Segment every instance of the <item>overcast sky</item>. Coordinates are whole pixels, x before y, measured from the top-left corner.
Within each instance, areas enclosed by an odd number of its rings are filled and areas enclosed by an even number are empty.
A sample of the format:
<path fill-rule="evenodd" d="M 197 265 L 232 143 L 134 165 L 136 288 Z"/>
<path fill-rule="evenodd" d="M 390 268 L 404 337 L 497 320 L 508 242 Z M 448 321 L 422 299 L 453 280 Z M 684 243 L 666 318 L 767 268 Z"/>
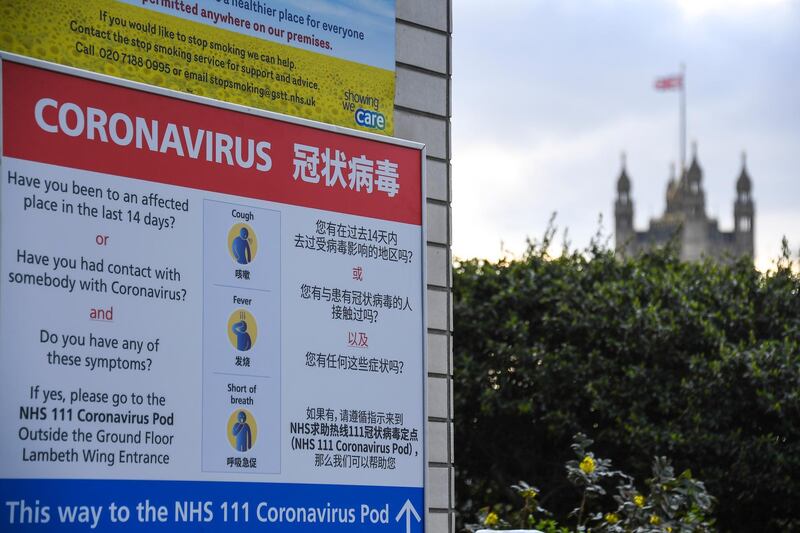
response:
<path fill-rule="evenodd" d="M 567 227 L 574 246 L 584 247 L 598 228 L 598 216 L 602 214 L 606 233 L 613 234 L 613 207 L 621 153 L 625 150 L 635 205 L 635 226 L 645 230 L 650 218 L 662 214 L 670 163 L 678 159 L 678 93 L 654 91 L 654 79 L 678 72 L 682 60 L 687 67 L 688 139 L 697 141 L 709 215 L 719 219 L 721 230 L 730 231 L 736 179 L 741 169 L 741 152 L 746 149 L 748 170 L 754 185 L 757 264 L 766 267 L 779 252 L 781 236 L 786 235 L 796 256 L 800 247 L 800 0 L 526 0 L 495 2 L 455 0 L 453 8 L 453 252 L 456 257 L 498 258 L 502 246 L 516 254 L 523 252 L 525 237 L 541 238 L 551 213 L 556 211 L 559 228 Z"/>

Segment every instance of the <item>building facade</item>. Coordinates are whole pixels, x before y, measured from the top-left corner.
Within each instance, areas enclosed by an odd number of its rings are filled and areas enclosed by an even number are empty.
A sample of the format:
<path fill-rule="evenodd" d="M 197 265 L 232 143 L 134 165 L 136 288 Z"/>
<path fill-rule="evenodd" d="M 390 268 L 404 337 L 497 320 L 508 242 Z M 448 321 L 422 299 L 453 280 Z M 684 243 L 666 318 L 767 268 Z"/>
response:
<path fill-rule="evenodd" d="M 705 206 L 705 193 L 703 189 L 703 171 L 698 162 L 697 149 L 694 145 L 690 167 L 683 171 L 677 180 L 674 174 L 670 177 L 666 191 L 666 209 L 661 217 L 650 220 L 649 229 L 638 232 L 634 227 L 634 204 L 631 194 L 631 180 L 627 172 L 624 156 L 620 175 L 617 181 L 617 196 L 615 204 L 615 229 L 616 251 L 618 255 L 631 255 L 655 247 L 664 246 L 674 241 L 678 247 L 681 259 L 688 261 L 698 260 L 707 257 L 722 260 L 745 256 L 754 257 L 754 205 L 752 197 L 752 184 L 746 168 L 746 156 L 742 155 L 742 168 L 736 183 L 736 197 L 733 208 L 734 216 L 734 227 L 732 231 L 720 231 L 717 219 L 707 217 Z"/>
<path fill-rule="evenodd" d="M 427 179 L 426 229 L 427 235 L 428 370 L 427 383 L 428 418 L 428 462 L 426 486 L 426 521 L 429 533 L 448 533 L 454 531 L 454 484 L 452 327 L 451 218 L 451 146 L 450 137 L 452 50 L 452 0 L 396 0 L 396 90 L 394 106 L 395 136 L 424 143 L 427 147 L 426 175 Z"/>

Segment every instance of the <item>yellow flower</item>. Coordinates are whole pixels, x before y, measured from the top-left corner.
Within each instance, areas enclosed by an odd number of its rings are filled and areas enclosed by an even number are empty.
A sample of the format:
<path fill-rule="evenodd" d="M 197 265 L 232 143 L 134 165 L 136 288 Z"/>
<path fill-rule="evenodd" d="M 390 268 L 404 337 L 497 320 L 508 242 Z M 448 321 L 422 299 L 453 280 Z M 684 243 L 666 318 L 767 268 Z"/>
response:
<path fill-rule="evenodd" d="M 525 490 L 520 494 L 524 497 L 522 498 L 530 499 L 537 498 L 535 497 L 539 494 L 536 490 L 532 488 L 529 488 Z"/>
<path fill-rule="evenodd" d="M 652 525 L 656 526 L 660 524 L 661 520 L 659 516 L 655 514 L 652 514 L 649 519 L 649 523 Z"/>
<path fill-rule="evenodd" d="M 499 522 L 499 518 L 497 514 L 493 512 L 489 512 L 484 520 L 484 524 L 488 526 L 492 526 L 497 524 Z"/>
<path fill-rule="evenodd" d="M 590 456 L 585 456 L 578 467 L 587 475 L 592 473 L 595 469 L 595 463 L 594 459 Z"/>
<path fill-rule="evenodd" d="M 605 518 L 605 521 L 612 525 L 617 523 L 620 521 L 619 520 L 618 516 L 614 513 L 607 513 L 604 518 Z"/>
<path fill-rule="evenodd" d="M 666 532 L 668 533 L 672 533 L 672 528 L 669 526 L 666 527 Z"/>
<path fill-rule="evenodd" d="M 636 506 L 640 508 L 644 507 L 645 503 L 646 500 L 644 496 L 640 495 L 635 495 L 637 496 L 634 496 L 633 500 Z"/>

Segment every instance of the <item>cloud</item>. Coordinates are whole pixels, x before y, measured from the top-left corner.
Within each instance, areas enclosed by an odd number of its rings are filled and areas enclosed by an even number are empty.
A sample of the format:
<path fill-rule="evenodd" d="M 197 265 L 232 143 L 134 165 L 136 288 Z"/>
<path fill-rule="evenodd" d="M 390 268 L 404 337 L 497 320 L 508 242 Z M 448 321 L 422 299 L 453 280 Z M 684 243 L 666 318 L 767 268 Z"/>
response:
<path fill-rule="evenodd" d="M 454 158 L 455 194 L 453 205 L 454 239 L 457 256 L 481 255 L 481 248 L 485 246 L 487 255 L 498 251 L 500 239 L 511 251 L 520 252 L 527 237 L 540 238 L 551 213 L 558 212 L 558 224 L 565 225 L 583 241 L 596 232 L 598 216 L 602 214 L 608 231 L 612 216 L 611 209 L 615 180 L 620 168 L 618 140 L 652 132 L 660 130 L 670 120 L 664 116 L 653 115 L 645 117 L 625 118 L 605 126 L 562 135 L 554 135 L 543 140 L 521 139 L 513 146 L 497 143 L 490 134 L 461 143 L 457 140 L 458 156 Z M 642 161 L 646 146 L 632 143 L 631 147 L 641 153 L 634 158 L 636 167 L 646 166 Z M 661 173 L 666 176 L 666 166 Z"/>
<path fill-rule="evenodd" d="M 689 139 L 698 139 L 709 210 L 725 230 L 731 227 L 735 180 L 741 168 L 740 151 L 747 149 L 756 203 L 757 255 L 773 257 L 779 252 L 780 234 L 787 233 L 795 251 L 800 243 L 800 225 L 795 214 L 799 202 L 800 136 L 800 69 L 796 68 L 800 46 L 800 3 L 769 3 L 734 2 L 730 15 L 716 16 L 711 5 L 699 19 L 688 22 L 679 0 L 644 2 L 570 1 L 558 2 L 514 2 L 500 5 L 464 2 L 454 8 L 453 179 L 454 255 L 496 257 L 502 240 L 508 248 L 520 253 L 526 235 L 541 236 L 551 212 L 558 211 L 559 225 L 568 226 L 576 246 L 585 246 L 597 229 L 597 213 L 603 213 L 607 229 L 613 231 L 612 205 L 621 149 L 628 151 L 628 168 L 633 180 L 637 227 L 644 229 L 650 218 L 662 214 L 669 164 L 678 157 L 678 94 L 653 91 L 653 79 L 676 71 L 681 61 L 687 61 Z"/>
<path fill-rule="evenodd" d="M 774 10 L 778 8 L 785 8 L 790 2 L 790 0 L 674 0 L 674 2 L 681 12 L 684 17 L 690 21 L 696 21 L 703 18 L 711 16 L 724 16 L 728 17 L 737 16 L 751 16 L 753 13 L 765 10 Z"/>

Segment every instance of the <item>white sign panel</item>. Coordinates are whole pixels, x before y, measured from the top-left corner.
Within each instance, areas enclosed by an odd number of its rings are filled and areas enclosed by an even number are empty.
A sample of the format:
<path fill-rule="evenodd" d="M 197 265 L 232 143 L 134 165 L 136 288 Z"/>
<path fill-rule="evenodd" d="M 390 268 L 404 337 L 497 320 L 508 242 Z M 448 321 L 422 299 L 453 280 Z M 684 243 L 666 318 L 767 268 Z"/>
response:
<path fill-rule="evenodd" d="M 425 345 L 422 146 L 333 128 L 108 79 L 7 56 L 2 63 L 2 162 L 0 168 L 0 425 L 0 528 L 4 531 L 140 531 L 196 529 L 198 524 L 241 531 L 423 531 L 425 459 Z"/>

